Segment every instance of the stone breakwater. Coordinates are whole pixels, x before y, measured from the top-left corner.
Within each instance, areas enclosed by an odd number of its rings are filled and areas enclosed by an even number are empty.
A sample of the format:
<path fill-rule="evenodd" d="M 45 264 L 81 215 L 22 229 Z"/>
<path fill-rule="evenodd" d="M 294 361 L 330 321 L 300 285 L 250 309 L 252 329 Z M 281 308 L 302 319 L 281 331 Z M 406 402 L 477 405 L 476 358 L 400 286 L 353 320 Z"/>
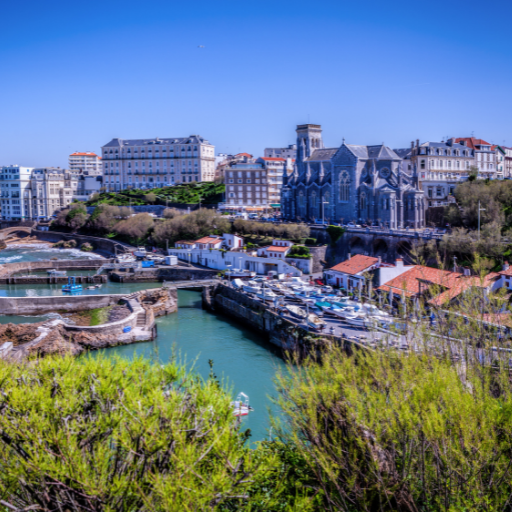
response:
<path fill-rule="evenodd" d="M 0 357 L 7 360 L 19 362 L 34 356 L 41 357 L 48 355 L 79 355 L 85 351 L 111 347 L 119 345 L 151 340 L 156 336 L 155 317 L 177 312 L 177 290 L 170 288 L 159 288 L 137 292 L 126 296 L 111 295 L 111 303 L 116 304 L 120 302 L 126 305 L 129 311 L 118 320 L 112 321 L 96 326 L 83 326 L 67 324 L 64 320 L 57 319 L 31 324 L 8 324 L 0 325 Z M 72 297 L 69 299 L 80 299 L 85 297 Z M 129 332 L 125 332 L 126 327 L 130 327 Z M 99 296 L 90 296 L 97 299 Z"/>

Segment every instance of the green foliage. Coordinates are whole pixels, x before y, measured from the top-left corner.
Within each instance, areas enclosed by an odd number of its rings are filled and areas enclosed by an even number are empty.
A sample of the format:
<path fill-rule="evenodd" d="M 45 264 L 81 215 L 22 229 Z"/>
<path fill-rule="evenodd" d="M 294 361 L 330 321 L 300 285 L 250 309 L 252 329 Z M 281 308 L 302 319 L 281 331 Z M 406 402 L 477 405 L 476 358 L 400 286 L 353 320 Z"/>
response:
<path fill-rule="evenodd" d="M 94 248 L 90 243 L 86 242 L 81 245 L 80 250 L 85 252 L 89 252 L 93 251 Z"/>
<path fill-rule="evenodd" d="M 306 238 L 304 242 L 307 245 L 312 245 L 310 246 L 316 245 L 317 241 L 317 239 L 313 238 Z"/>
<path fill-rule="evenodd" d="M 303 238 L 309 237 L 310 233 L 310 227 L 304 224 L 279 224 L 249 221 L 241 219 L 236 219 L 233 223 L 233 231 L 242 234 L 251 234 L 258 235 L 261 237 L 268 237 L 284 239 L 295 241 L 299 241 Z"/>
<path fill-rule="evenodd" d="M 330 226 L 327 226 L 326 230 L 330 237 L 332 246 L 334 246 L 336 243 L 341 237 L 345 231 L 345 228 L 344 228 L 340 226 L 328 225 Z"/>
<path fill-rule="evenodd" d="M 287 257 L 289 257 L 307 259 L 311 258 L 311 253 L 309 248 L 303 246 L 297 245 L 293 245 L 287 255 Z"/>
<path fill-rule="evenodd" d="M 21 366 L 0 362 L 1 397 L 0 402 L 0 495 L 10 509 L 94 511 L 155 511 L 238 510 L 244 507 L 252 481 L 264 478 L 268 466 L 272 466 L 272 456 L 258 459 L 244 444 L 245 436 L 239 431 L 227 396 L 214 381 L 203 382 L 187 374 L 175 363 L 161 365 L 140 359 L 130 360 L 87 357 L 76 360 L 65 358 L 40 360 L 37 365 Z M 254 490 L 251 496 L 264 507 L 272 505 L 262 492 Z"/>
<path fill-rule="evenodd" d="M 510 458 L 512 454 L 512 393 L 507 371 L 497 374 L 490 369 L 465 365 L 463 377 L 449 359 L 411 354 L 404 357 L 392 352 L 359 352 L 351 359 L 335 347 L 322 357 L 322 364 L 311 361 L 279 376 L 280 405 L 288 421 L 281 433 L 281 439 L 303 458 L 312 476 L 308 484 L 311 490 L 322 493 L 323 506 L 316 510 L 413 511 L 505 510 L 512 490 Z"/>

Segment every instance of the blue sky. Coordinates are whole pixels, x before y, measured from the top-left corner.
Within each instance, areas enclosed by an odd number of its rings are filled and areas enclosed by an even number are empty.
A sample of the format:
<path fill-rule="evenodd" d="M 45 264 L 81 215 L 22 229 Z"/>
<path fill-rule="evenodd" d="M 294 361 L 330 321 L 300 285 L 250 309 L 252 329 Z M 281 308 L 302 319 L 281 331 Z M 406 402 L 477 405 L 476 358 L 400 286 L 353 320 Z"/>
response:
<path fill-rule="evenodd" d="M 0 165 L 67 166 L 67 156 L 74 151 L 97 151 L 113 137 L 128 138 L 170 137 L 201 134 L 216 146 L 216 152 L 248 152 L 260 156 L 265 147 L 294 143 L 296 125 L 309 122 L 323 125 L 325 146 L 338 146 L 343 137 L 351 144 L 377 144 L 383 142 L 392 147 L 407 147 L 412 139 L 439 140 L 447 136 L 474 136 L 512 146 L 511 114 L 512 110 L 512 1 L 477 2 L 335 1 L 180 1 L 37 1 L 11 2 L 0 0 Z"/>

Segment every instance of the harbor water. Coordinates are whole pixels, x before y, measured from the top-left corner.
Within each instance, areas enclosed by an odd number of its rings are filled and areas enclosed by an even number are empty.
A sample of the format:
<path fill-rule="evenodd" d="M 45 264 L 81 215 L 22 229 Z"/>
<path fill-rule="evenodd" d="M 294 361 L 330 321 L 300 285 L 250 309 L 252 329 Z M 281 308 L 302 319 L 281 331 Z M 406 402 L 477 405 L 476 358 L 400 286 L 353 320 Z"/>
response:
<path fill-rule="evenodd" d="M 243 429 L 251 429 L 253 442 L 267 438 L 269 425 L 269 411 L 275 411 L 269 396 L 275 395 L 274 379 L 277 370 L 284 368 L 285 364 L 278 349 L 267 342 L 264 338 L 233 319 L 202 309 L 200 292 L 180 290 L 178 294 L 178 312 L 157 319 L 157 338 L 153 341 L 110 348 L 97 352 L 131 358 L 141 356 L 164 362 L 176 355 L 203 378 L 207 378 L 210 372 L 209 360 L 213 360 L 213 370 L 219 380 L 225 384 L 234 398 L 240 391 L 247 394 L 254 411 L 241 420 Z M 61 285 L 0 285 L 0 296 L 29 296 L 62 295 Z M 107 282 L 98 290 L 84 289 L 84 293 L 119 293 L 126 294 L 139 290 L 160 287 L 161 283 L 121 283 Z M 5 252 L 9 251 L 9 258 L 21 256 L 17 261 L 34 261 L 48 258 L 41 255 L 44 250 L 36 249 L 32 252 L 26 247 L 19 249 L 0 251 L 0 264 Z M 41 321 L 48 317 L 0 316 L 0 323 L 17 323 Z M 69 258 L 59 250 L 56 255 Z"/>

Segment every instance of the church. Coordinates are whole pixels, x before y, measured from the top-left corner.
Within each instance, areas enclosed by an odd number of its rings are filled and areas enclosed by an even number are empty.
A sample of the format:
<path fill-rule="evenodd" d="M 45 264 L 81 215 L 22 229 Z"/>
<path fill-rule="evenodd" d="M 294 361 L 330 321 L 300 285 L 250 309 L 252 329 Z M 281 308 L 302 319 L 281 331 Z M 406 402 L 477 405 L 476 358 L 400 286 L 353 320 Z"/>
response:
<path fill-rule="evenodd" d="M 351 222 L 392 228 L 423 228 L 425 224 L 424 194 L 420 187 L 416 170 L 407 168 L 402 159 L 392 150 L 385 145 L 367 146 L 346 144 L 344 140 L 340 148 L 325 148 L 322 139 L 322 130 L 320 124 L 297 125 L 297 156 L 293 173 L 284 177 L 281 201 L 282 214 L 285 220 L 312 222 L 324 220 L 330 223 L 346 223 Z"/>

